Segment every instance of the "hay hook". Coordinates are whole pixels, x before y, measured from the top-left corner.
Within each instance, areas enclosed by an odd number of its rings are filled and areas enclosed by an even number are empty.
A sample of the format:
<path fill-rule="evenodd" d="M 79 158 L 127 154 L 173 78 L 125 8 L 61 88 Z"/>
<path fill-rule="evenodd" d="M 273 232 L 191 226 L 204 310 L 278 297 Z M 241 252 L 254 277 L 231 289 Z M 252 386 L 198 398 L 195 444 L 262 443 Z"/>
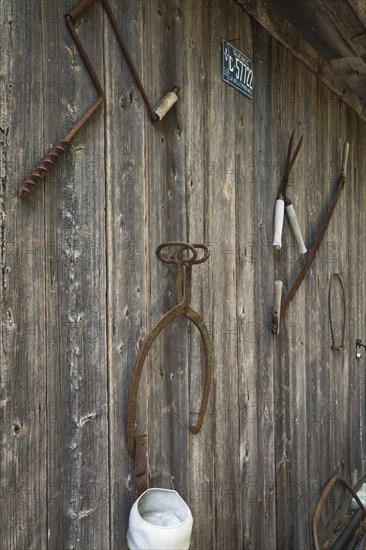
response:
<path fill-rule="evenodd" d="M 207 406 L 212 374 L 212 365 L 213 361 L 211 340 L 206 326 L 201 316 L 190 307 L 191 297 L 192 266 L 206 261 L 209 256 L 209 249 L 203 244 L 191 244 L 180 241 L 172 241 L 160 244 L 156 251 L 159 260 L 166 264 L 174 264 L 176 268 L 176 305 L 162 316 L 159 321 L 155 324 L 145 339 L 137 357 L 131 381 L 128 402 L 127 437 L 128 452 L 131 456 L 135 456 L 136 450 L 136 417 L 138 388 L 146 356 L 156 338 L 167 325 L 180 316 L 183 315 L 193 322 L 200 332 L 204 346 L 206 366 L 204 380 L 202 397 L 199 411 L 197 415 L 197 421 L 188 427 L 193 434 L 198 434 L 202 426 Z M 171 256 L 166 255 L 163 250 L 177 246 L 177 251 Z M 199 255 L 200 250 L 204 251 L 203 255 Z"/>

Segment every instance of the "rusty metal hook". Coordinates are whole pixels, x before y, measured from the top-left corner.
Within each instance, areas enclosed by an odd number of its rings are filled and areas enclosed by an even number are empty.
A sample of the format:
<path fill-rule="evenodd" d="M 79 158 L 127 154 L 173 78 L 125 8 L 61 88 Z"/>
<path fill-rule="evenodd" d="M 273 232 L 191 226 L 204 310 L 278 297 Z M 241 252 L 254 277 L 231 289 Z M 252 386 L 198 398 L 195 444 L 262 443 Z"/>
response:
<path fill-rule="evenodd" d="M 335 272 L 331 274 L 329 282 L 328 299 L 329 320 L 330 324 L 331 335 L 332 343 L 331 347 L 334 351 L 341 352 L 346 349 L 345 344 L 346 313 L 346 299 L 344 285 L 340 273 L 335 273 Z M 334 332 L 334 326 L 332 312 L 332 287 L 334 283 L 335 279 L 337 279 L 339 283 L 342 293 L 342 309 L 343 317 L 342 332 L 341 343 L 337 346 L 335 342 L 336 338 Z"/>
<path fill-rule="evenodd" d="M 105 98 L 105 94 L 95 70 L 89 57 L 77 34 L 75 26 L 75 22 L 86 9 L 96 2 L 96 0 L 82 0 L 65 15 L 66 23 L 69 31 L 75 43 L 86 68 L 96 89 L 98 96 L 97 100 L 93 104 L 84 114 L 65 137 L 54 145 L 38 163 L 37 165 L 23 181 L 17 186 L 17 195 L 19 199 L 31 192 L 32 187 L 36 186 L 42 178 L 44 173 L 48 171 L 50 165 L 54 165 L 60 156 L 65 152 L 66 148 L 80 130 L 90 119 L 103 103 Z M 176 95 L 181 88 L 177 85 L 174 86 L 171 92 L 166 95 L 155 110 L 153 108 L 138 74 L 136 67 L 129 52 L 126 41 L 109 4 L 107 0 L 101 0 L 103 6 L 107 14 L 125 58 L 137 85 L 150 116 L 151 121 L 154 123 L 160 120 L 172 106 L 177 99 Z"/>
<path fill-rule="evenodd" d="M 206 326 L 201 316 L 190 307 L 191 295 L 191 280 L 192 266 L 206 261 L 209 256 L 209 249 L 203 244 L 191 244 L 179 241 L 173 241 L 159 245 L 156 252 L 157 256 L 163 263 L 176 265 L 176 305 L 159 319 L 145 339 L 137 358 L 132 376 L 128 401 L 127 438 L 128 452 L 133 457 L 136 452 L 136 417 L 138 388 L 145 360 L 148 353 L 154 341 L 164 328 L 179 316 L 183 315 L 193 322 L 200 332 L 204 346 L 206 364 L 205 377 L 201 402 L 196 423 L 189 426 L 190 431 L 194 434 L 198 434 L 202 426 L 207 406 L 212 374 L 212 347 L 210 337 Z M 168 257 L 162 254 L 163 249 L 178 247 L 174 255 Z M 203 256 L 199 257 L 199 249 L 203 250 Z M 189 254 L 184 257 L 185 251 Z"/>

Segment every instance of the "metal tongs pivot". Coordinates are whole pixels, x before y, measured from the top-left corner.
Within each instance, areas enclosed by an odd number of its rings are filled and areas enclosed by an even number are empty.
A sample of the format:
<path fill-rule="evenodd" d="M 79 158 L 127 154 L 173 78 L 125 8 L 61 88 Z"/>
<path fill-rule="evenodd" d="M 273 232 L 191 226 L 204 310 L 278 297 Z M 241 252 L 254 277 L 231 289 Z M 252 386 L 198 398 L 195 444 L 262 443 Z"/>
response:
<path fill-rule="evenodd" d="M 138 355 L 132 376 L 128 401 L 127 437 L 128 451 L 131 456 L 136 456 L 136 477 L 145 476 L 146 468 L 146 456 L 142 450 L 141 435 L 136 432 L 136 419 L 138 388 L 145 360 L 148 353 L 154 341 L 166 326 L 182 314 L 195 324 L 201 335 L 204 346 L 206 365 L 202 396 L 200 408 L 197 414 L 197 421 L 188 427 L 193 434 L 198 434 L 202 426 L 207 406 L 212 374 L 212 347 L 210 337 L 206 326 L 200 314 L 196 312 L 190 307 L 191 295 L 192 266 L 206 261 L 209 256 L 209 249 L 203 244 L 191 244 L 179 241 L 162 243 L 157 249 L 156 253 L 161 262 L 168 264 L 174 264 L 176 268 L 176 305 L 161 317 L 151 330 L 145 339 Z M 177 247 L 177 251 L 171 256 L 164 255 L 162 250 Z M 199 250 L 203 250 L 203 255 L 199 257 Z"/>

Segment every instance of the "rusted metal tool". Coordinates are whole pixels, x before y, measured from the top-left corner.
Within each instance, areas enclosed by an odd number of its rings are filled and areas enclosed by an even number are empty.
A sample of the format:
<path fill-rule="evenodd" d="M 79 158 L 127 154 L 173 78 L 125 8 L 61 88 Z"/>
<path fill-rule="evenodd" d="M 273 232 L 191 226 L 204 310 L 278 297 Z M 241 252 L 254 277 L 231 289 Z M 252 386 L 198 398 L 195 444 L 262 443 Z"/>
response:
<path fill-rule="evenodd" d="M 332 273 L 330 277 L 329 285 L 328 298 L 329 318 L 331 333 L 331 337 L 332 343 L 331 347 L 334 351 L 341 352 L 345 350 L 345 338 L 346 316 L 346 302 L 345 291 L 342 279 L 339 273 Z M 336 337 L 334 329 L 333 317 L 332 312 L 332 288 L 336 279 L 338 280 L 341 289 L 342 295 L 342 311 L 343 317 L 342 321 L 341 342 L 336 346 Z"/>
<path fill-rule="evenodd" d="M 333 489 L 336 483 L 340 483 L 346 488 L 356 501 L 365 516 L 366 516 L 366 510 L 362 502 L 352 487 L 344 478 L 339 475 L 333 475 L 325 487 L 319 499 L 313 514 L 312 521 L 312 531 L 315 550 L 321 550 L 321 549 L 318 531 L 318 526 L 322 510 L 327 498 Z"/>
<path fill-rule="evenodd" d="M 303 138 L 302 135 L 297 146 L 293 154 L 292 153 L 294 134 L 294 130 L 290 137 L 284 174 L 276 202 L 274 226 L 274 234 L 273 247 L 277 249 L 282 248 L 282 233 L 284 213 L 286 211 L 287 216 L 299 248 L 299 252 L 303 255 L 307 251 L 302 237 L 299 225 L 295 211 L 291 201 L 287 195 L 287 191 L 289 176 L 302 144 Z"/>
<path fill-rule="evenodd" d="M 37 185 L 42 178 L 44 174 L 60 157 L 64 153 L 66 148 L 83 126 L 89 121 L 92 116 L 99 108 L 104 101 L 105 94 L 91 61 L 77 34 L 75 26 L 76 21 L 86 9 L 96 2 L 96 0 L 81 0 L 70 12 L 65 15 L 66 23 L 69 31 L 76 45 L 97 92 L 98 98 L 93 104 L 77 122 L 66 136 L 55 144 L 51 148 L 30 173 L 18 186 L 17 191 L 18 199 L 31 192 L 31 188 Z M 174 104 L 177 100 L 177 95 L 180 88 L 177 84 L 173 88 L 163 99 L 155 110 L 153 108 L 138 74 L 136 67 L 129 52 L 126 41 L 122 32 L 107 0 L 100 0 L 107 14 L 121 48 L 150 116 L 151 121 L 154 123 L 162 119 Z"/>
<path fill-rule="evenodd" d="M 346 172 L 349 150 L 349 142 L 344 143 L 342 159 L 341 172 L 336 190 L 331 204 L 318 234 L 300 270 L 290 288 L 281 303 L 281 317 L 282 319 L 290 303 L 294 297 L 313 261 L 319 248 L 325 234 L 340 195 L 346 180 Z M 272 322 L 272 334 L 278 334 L 278 321 L 274 318 Z"/>
<path fill-rule="evenodd" d="M 202 244 L 191 244 L 179 241 L 162 243 L 157 249 L 156 254 L 162 263 L 175 265 L 176 271 L 176 305 L 161 317 L 151 330 L 145 339 L 137 358 L 131 380 L 128 402 L 127 435 L 128 452 L 132 456 L 136 456 L 136 468 L 137 477 L 142 475 L 145 466 L 141 464 L 141 442 L 141 434 L 136 433 L 136 419 L 138 388 L 146 356 L 156 338 L 167 325 L 180 316 L 185 316 L 196 325 L 201 335 L 204 347 L 206 365 L 201 403 L 198 413 L 191 413 L 197 415 L 197 420 L 188 427 L 193 434 L 198 434 L 202 427 L 207 406 L 212 374 L 212 367 L 213 361 L 211 340 L 206 326 L 201 316 L 190 307 L 191 295 L 192 266 L 206 261 L 209 256 L 208 248 Z M 176 249 L 174 255 L 166 255 L 167 250 Z M 139 454 L 140 463 L 137 464 Z"/>

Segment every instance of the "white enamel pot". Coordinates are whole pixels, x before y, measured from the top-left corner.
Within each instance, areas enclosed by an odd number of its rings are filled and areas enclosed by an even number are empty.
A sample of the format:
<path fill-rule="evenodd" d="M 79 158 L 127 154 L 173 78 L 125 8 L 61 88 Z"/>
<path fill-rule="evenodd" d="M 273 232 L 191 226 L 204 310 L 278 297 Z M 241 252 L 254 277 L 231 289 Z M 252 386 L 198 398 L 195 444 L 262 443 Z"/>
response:
<path fill-rule="evenodd" d="M 129 524 L 127 536 L 128 549 L 132 550 L 189 550 L 193 521 L 191 511 L 185 502 L 176 491 L 158 488 L 152 488 L 145 491 L 135 502 L 132 507 L 129 518 Z"/>

